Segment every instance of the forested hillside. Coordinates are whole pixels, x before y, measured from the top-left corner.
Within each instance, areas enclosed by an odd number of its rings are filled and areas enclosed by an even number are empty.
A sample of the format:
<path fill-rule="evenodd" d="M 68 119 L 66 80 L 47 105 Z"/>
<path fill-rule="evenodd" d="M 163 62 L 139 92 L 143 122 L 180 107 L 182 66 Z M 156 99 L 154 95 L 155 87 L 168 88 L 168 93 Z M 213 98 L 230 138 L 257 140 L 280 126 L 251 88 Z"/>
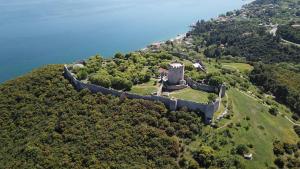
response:
<path fill-rule="evenodd" d="M 182 112 L 178 113 L 174 112 L 170 114 L 162 104 L 141 100 L 127 100 L 121 101 L 117 98 L 104 96 L 100 94 L 93 94 L 85 90 L 78 92 L 72 86 L 62 75 L 62 65 L 53 65 L 42 68 L 20 78 L 8 82 L 0 86 L 0 164 L 0 168 L 119 168 L 178 168 L 177 160 L 184 145 L 179 142 L 179 138 L 188 138 L 201 131 L 201 118 L 195 114 Z"/>
<path fill-rule="evenodd" d="M 256 64 L 253 71 L 251 73 L 250 78 L 252 82 L 259 86 L 263 87 L 265 91 L 270 91 L 276 96 L 277 100 L 281 102 L 286 104 L 293 109 L 293 111 L 297 113 L 293 117 L 297 120 L 299 119 L 300 115 L 300 72 L 299 65 L 296 66 L 291 64 L 281 63 L 283 64 L 272 65 L 260 64 Z"/>
<path fill-rule="evenodd" d="M 87 90 L 76 91 L 70 82 L 63 77 L 63 65 L 49 65 L 35 70 L 19 78 L 0 84 L 0 168 L 137 168 L 182 168 L 187 169 L 210 168 L 234 168 L 238 169 L 249 168 L 300 168 L 300 124 L 300 49 L 298 45 L 299 34 L 296 22 L 300 3 L 299 0 L 257 0 L 241 10 L 226 13 L 215 20 L 197 22 L 185 38 L 166 42 L 148 49 L 125 54 L 118 53 L 111 59 L 103 59 L 98 55 L 81 62 L 83 67 L 72 67 L 74 75 L 80 80 L 121 90 L 129 90 L 146 82 L 153 84 L 153 78 L 159 75 L 160 68 L 165 70 L 170 62 L 179 61 L 185 64 L 185 75 L 196 81 L 216 86 L 223 84 L 227 86 L 226 95 L 220 103 L 220 108 L 214 115 L 213 124 L 205 126 L 202 121 L 201 112 L 190 112 L 185 108 L 175 111 L 168 110 L 162 103 L 142 100 L 119 98 L 108 95 L 94 94 Z M 193 63 L 199 63 L 203 66 L 201 70 L 195 68 Z M 252 158 L 244 157 L 251 154 Z"/>
<path fill-rule="evenodd" d="M 224 22 L 200 21 L 196 24 L 191 32 L 195 39 L 202 39 L 204 39 L 200 42 L 196 40 L 196 45 L 209 47 L 205 51 L 205 55 L 208 57 L 218 58 L 222 55 L 230 55 L 236 57 L 244 57 L 250 61 L 262 61 L 266 63 L 271 63 L 287 61 L 300 62 L 300 48 L 293 46 L 289 46 L 281 44 L 279 36 L 274 36 L 268 32 L 264 26 L 259 26 L 259 22 L 250 21 L 246 21 L 234 21 Z"/>
<path fill-rule="evenodd" d="M 200 115 L 186 110 L 168 111 L 162 103 L 142 100 L 124 100 L 111 96 L 105 96 L 101 94 L 92 94 L 88 90 L 76 91 L 72 85 L 63 76 L 63 65 L 50 65 L 33 71 L 28 74 L 0 85 L 0 168 L 123 168 L 194 168 L 205 167 L 228 168 L 246 168 L 240 153 L 237 153 L 237 148 L 233 139 L 229 145 L 230 138 L 221 138 L 217 140 L 208 142 L 209 138 L 213 138 L 215 134 L 206 130 L 210 128 L 204 127 Z M 232 147 L 232 153 L 217 153 L 224 144 Z M 195 140 L 200 146 L 191 148 L 190 144 Z M 222 131 L 217 135 L 222 135 Z"/>
<path fill-rule="evenodd" d="M 295 23 L 296 24 L 291 23 L 290 25 L 283 25 L 279 26 L 278 31 L 277 30 L 278 35 L 282 37 L 284 39 L 294 43 L 300 44 L 300 25 Z"/>

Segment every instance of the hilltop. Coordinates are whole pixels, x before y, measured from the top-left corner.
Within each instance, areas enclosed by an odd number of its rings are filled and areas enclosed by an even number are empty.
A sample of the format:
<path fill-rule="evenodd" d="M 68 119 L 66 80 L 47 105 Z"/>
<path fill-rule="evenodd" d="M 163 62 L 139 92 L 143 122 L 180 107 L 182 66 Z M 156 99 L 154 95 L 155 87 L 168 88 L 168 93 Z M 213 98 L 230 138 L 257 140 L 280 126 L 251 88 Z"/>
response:
<path fill-rule="evenodd" d="M 97 85 L 113 90 L 138 94 L 142 96 L 155 95 L 163 76 L 170 71 L 169 63 L 180 63 L 185 66 L 185 78 L 180 77 L 179 83 L 183 83 L 186 78 L 201 84 L 218 87 L 222 84 L 226 86 L 226 93 L 213 117 L 210 125 L 204 125 L 203 111 L 190 111 L 186 106 L 176 110 L 169 109 L 162 102 L 139 99 L 130 99 L 92 92 L 86 89 L 79 90 L 64 75 L 64 65 L 49 65 L 35 70 L 21 77 L 6 82 L 0 85 L 0 168 L 186 168 L 190 169 L 203 168 L 299 168 L 300 164 L 300 117 L 299 68 L 300 54 L 298 29 L 300 2 L 296 0 L 257 0 L 239 10 L 229 12 L 213 20 L 197 22 L 187 34 L 164 42 L 154 43 L 142 50 L 125 54 L 117 53 L 110 59 L 104 59 L 99 55 L 68 65 L 72 70 L 72 75 L 84 84 Z M 188 87 L 182 90 L 162 92 L 165 97 L 182 99 L 202 103 L 211 103 L 217 98 L 216 94 L 202 91 L 196 91 Z"/>

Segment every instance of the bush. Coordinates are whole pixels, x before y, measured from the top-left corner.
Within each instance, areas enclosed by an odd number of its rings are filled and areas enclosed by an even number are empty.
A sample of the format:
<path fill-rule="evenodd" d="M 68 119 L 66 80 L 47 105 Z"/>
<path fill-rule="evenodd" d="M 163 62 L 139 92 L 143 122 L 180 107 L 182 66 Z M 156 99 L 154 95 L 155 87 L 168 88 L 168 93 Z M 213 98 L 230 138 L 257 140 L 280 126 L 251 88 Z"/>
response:
<path fill-rule="evenodd" d="M 77 79 L 79 80 L 83 80 L 87 78 L 88 74 L 86 70 L 84 69 L 83 69 L 79 70 L 79 72 L 77 74 Z"/>
<path fill-rule="evenodd" d="M 210 103 L 214 102 L 217 98 L 216 94 L 210 93 L 208 96 L 209 103 Z"/>
<path fill-rule="evenodd" d="M 118 52 L 118 53 L 115 54 L 114 58 L 120 59 L 124 59 L 125 57 L 123 54 Z"/>
<path fill-rule="evenodd" d="M 269 109 L 269 113 L 275 116 L 277 116 L 279 112 L 278 108 L 274 107 L 272 107 Z"/>
<path fill-rule="evenodd" d="M 124 78 L 118 77 L 113 77 L 111 80 L 111 84 L 112 88 L 119 90 L 123 90 L 128 91 L 130 90 L 133 84 L 132 83 L 132 82 Z"/>
<path fill-rule="evenodd" d="M 280 168 L 283 168 L 285 163 L 284 164 L 284 159 L 280 158 L 276 158 L 274 162 L 276 165 L 277 166 Z"/>
<path fill-rule="evenodd" d="M 216 86 L 216 87 L 220 86 L 223 82 L 223 81 L 222 77 L 218 76 L 214 76 L 210 78 L 208 83 L 210 84 L 208 85 Z"/>
<path fill-rule="evenodd" d="M 294 130 L 299 137 L 300 137 L 300 126 L 294 125 Z"/>
<path fill-rule="evenodd" d="M 203 146 L 202 146 L 199 151 L 197 151 L 193 152 L 193 157 L 198 163 L 200 167 L 202 167 L 209 168 L 212 164 L 214 159 L 213 150 L 211 147 Z"/>
<path fill-rule="evenodd" d="M 166 133 L 170 136 L 173 136 L 175 133 L 175 129 L 173 127 L 169 127 L 166 129 Z"/>
<path fill-rule="evenodd" d="M 281 155 L 283 155 L 285 151 L 283 147 L 283 144 L 279 141 L 278 140 L 274 142 L 273 145 L 273 151 L 276 156 Z"/>
<path fill-rule="evenodd" d="M 284 149 L 287 154 L 294 154 L 292 153 L 297 151 L 297 145 L 286 143 L 284 143 L 283 146 Z"/>
<path fill-rule="evenodd" d="M 300 119 L 298 114 L 293 114 L 292 117 L 295 121 L 298 121 Z"/>
<path fill-rule="evenodd" d="M 236 148 L 236 153 L 240 155 L 243 155 L 249 152 L 249 150 L 247 146 L 243 144 L 239 144 Z"/>
<path fill-rule="evenodd" d="M 110 79 L 106 76 L 96 75 L 92 76 L 91 76 L 89 80 L 90 80 L 92 84 L 99 85 L 107 88 L 110 87 L 111 87 L 111 83 Z"/>

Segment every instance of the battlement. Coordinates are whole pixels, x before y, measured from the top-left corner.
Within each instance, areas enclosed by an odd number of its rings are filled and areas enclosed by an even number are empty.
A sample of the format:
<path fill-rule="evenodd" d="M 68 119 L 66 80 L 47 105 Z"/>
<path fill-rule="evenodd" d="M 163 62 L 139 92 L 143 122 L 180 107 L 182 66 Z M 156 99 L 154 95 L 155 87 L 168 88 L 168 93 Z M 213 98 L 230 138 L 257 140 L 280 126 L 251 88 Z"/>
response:
<path fill-rule="evenodd" d="M 185 66 L 184 65 L 180 63 L 178 63 L 174 62 L 176 63 L 171 63 L 170 62 L 169 67 L 173 69 L 177 68 L 181 68 Z"/>
<path fill-rule="evenodd" d="M 172 85 L 174 85 L 183 84 L 184 80 L 184 64 L 176 62 L 172 63 L 169 64 L 168 77 L 168 83 Z"/>

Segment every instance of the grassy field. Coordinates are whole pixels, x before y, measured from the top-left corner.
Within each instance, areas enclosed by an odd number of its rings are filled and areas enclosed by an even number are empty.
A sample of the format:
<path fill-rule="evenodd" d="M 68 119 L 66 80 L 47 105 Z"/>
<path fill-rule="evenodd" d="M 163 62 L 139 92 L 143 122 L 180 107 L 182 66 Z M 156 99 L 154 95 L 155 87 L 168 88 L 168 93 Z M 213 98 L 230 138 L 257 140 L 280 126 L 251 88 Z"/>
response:
<path fill-rule="evenodd" d="M 157 91 L 158 87 L 158 86 L 153 83 L 155 83 L 155 79 L 151 79 L 149 82 L 141 84 L 135 85 L 131 88 L 130 92 L 133 93 L 144 95 L 150 95 L 152 93 Z"/>
<path fill-rule="evenodd" d="M 221 150 L 215 151 L 217 156 L 223 156 L 230 153 L 232 149 L 236 147 L 238 144 L 253 145 L 253 148 L 250 148 L 250 152 L 253 153 L 253 160 L 243 160 L 243 162 L 246 166 L 247 169 L 268 168 L 268 166 L 274 166 L 273 162 L 275 158 L 273 154 L 273 141 L 277 139 L 286 142 L 293 143 L 297 143 L 297 137 L 293 130 L 293 125 L 280 115 L 276 116 L 272 116 L 268 111 L 267 107 L 256 100 L 240 92 L 236 89 L 229 89 L 228 94 L 229 98 L 232 100 L 234 116 L 229 120 L 224 118 L 226 124 L 218 129 L 214 129 L 208 126 L 204 130 L 208 138 L 203 140 L 203 136 L 198 138 L 189 144 L 188 150 L 197 150 L 203 143 L 216 144 Z M 232 137 L 224 137 L 224 133 L 228 128 Z M 219 145 L 221 140 L 227 140 L 229 144 L 223 145 Z M 190 151 L 186 152 L 185 156 L 190 159 L 191 157 Z M 230 123 L 233 123 L 232 127 L 228 127 Z M 246 117 L 249 117 L 247 121 Z"/>
<path fill-rule="evenodd" d="M 213 60 L 211 59 L 210 63 L 209 61 L 203 61 L 204 64 L 208 73 L 210 73 L 219 72 L 220 70 L 221 69 L 217 68 L 218 64 Z"/>
<path fill-rule="evenodd" d="M 250 65 L 245 63 L 222 63 L 222 66 L 226 68 L 232 68 L 241 72 L 250 71 L 254 68 Z"/>
<path fill-rule="evenodd" d="M 174 97 L 180 99 L 188 100 L 201 103 L 207 103 L 209 101 L 208 98 L 209 93 L 203 91 L 195 90 L 190 88 L 186 88 L 181 90 L 175 91 L 170 93 L 170 97 Z"/>
<path fill-rule="evenodd" d="M 233 141 L 238 144 L 252 144 L 254 148 L 251 150 L 254 155 L 254 159 L 251 161 L 246 161 L 247 168 L 259 168 L 266 167 L 264 164 L 273 165 L 274 157 L 272 150 L 273 147 L 272 142 L 276 139 L 286 142 L 292 143 L 296 143 L 297 139 L 296 135 L 293 131 L 292 124 L 285 119 L 284 117 L 280 116 L 275 117 L 268 112 L 268 108 L 260 103 L 254 99 L 242 93 L 235 89 L 228 90 L 228 96 L 232 99 L 233 103 L 233 108 L 234 116 L 232 120 L 233 123 L 240 123 L 241 125 L 238 130 L 234 131 L 233 137 Z M 249 130 L 245 130 L 245 126 L 249 126 Z M 250 117 L 250 120 L 246 120 L 245 117 Z"/>

